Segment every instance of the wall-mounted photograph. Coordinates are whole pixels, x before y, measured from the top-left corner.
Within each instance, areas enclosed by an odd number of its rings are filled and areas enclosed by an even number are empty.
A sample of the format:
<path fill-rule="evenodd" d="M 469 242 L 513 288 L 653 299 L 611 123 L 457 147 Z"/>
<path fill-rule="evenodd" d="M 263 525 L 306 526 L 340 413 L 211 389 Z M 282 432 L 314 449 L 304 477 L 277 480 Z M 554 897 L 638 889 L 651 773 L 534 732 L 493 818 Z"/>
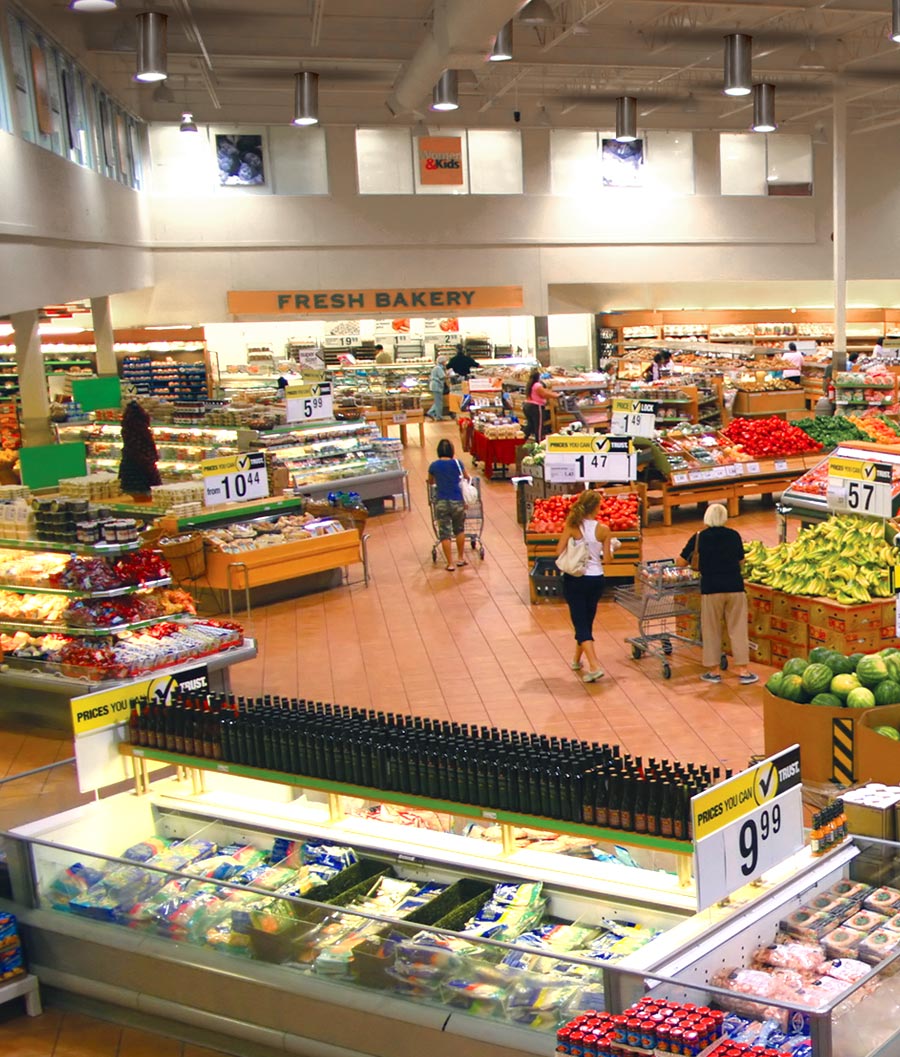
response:
<path fill-rule="evenodd" d="M 265 173 L 263 147 L 263 139 L 261 134 L 243 134 L 239 135 L 215 134 L 216 152 L 220 186 L 265 186 Z"/>

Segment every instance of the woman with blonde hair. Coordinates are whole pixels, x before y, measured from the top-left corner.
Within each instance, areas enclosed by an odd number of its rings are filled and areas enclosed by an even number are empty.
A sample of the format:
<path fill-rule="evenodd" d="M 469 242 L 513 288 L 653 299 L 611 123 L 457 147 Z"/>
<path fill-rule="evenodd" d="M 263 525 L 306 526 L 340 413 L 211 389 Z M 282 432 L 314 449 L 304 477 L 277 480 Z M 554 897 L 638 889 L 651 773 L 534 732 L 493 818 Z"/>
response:
<path fill-rule="evenodd" d="M 588 561 L 582 577 L 563 573 L 564 596 L 568 605 L 576 642 L 575 655 L 570 667 L 578 673 L 583 667 L 583 659 L 587 660 L 587 670 L 583 677 L 583 682 L 592 683 L 603 676 L 594 648 L 593 624 L 604 584 L 603 559 L 609 560 L 611 556 L 610 544 L 611 536 L 609 527 L 595 519 L 602 497 L 600 492 L 588 490 L 582 493 L 569 512 L 557 549 L 558 556 L 566 550 L 570 539 L 586 542 L 588 550 Z"/>

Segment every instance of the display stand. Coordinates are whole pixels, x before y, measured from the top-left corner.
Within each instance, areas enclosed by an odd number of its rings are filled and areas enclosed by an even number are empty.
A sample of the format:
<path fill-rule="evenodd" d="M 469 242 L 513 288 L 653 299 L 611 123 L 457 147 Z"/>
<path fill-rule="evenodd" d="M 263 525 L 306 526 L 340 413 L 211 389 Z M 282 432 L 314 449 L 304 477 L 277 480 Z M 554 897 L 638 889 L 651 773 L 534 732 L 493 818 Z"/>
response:
<path fill-rule="evenodd" d="M 424 411 L 420 408 L 412 410 L 389 411 L 371 410 L 365 410 L 365 420 L 376 425 L 383 436 L 388 437 L 390 426 L 398 426 L 402 447 L 408 446 L 408 426 L 418 426 L 419 442 L 421 447 L 425 448 Z"/>
<path fill-rule="evenodd" d="M 484 475 L 489 480 L 493 478 L 494 473 L 498 471 L 505 476 L 509 466 L 514 466 L 516 462 L 516 450 L 525 443 L 524 438 L 514 438 L 492 439 L 475 429 L 472 436 L 472 446 L 471 450 L 473 465 L 480 461 L 484 466 Z"/>

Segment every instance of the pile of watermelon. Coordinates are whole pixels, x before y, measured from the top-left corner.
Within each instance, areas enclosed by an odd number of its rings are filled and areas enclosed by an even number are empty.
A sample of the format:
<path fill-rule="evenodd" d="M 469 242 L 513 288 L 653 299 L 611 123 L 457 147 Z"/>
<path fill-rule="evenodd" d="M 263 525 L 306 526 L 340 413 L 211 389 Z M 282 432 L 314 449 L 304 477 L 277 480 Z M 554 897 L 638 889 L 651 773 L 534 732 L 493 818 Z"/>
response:
<path fill-rule="evenodd" d="M 766 687 L 773 695 L 791 701 L 833 707 L 865 708 L 900 703 L 900 649 L 889 647 L 875 654 L 854 654 L 847 656 L 830 649 L 819 647 L 812 650 L 807 659 L 792 658 L 766 682 Z"/>

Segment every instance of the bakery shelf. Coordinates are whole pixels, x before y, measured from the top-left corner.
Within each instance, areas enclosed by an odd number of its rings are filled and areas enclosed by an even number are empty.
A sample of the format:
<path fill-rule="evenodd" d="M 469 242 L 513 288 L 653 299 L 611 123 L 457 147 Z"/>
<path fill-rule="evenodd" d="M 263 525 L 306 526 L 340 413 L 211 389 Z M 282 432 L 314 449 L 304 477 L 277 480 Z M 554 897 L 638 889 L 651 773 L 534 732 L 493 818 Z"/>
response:
<path fill-rule="evenodd" d="M 0 621 L 0 630 L 8 632 L 24 631 L 30 634 L 58 634 L 75 638 L 88 637 L 107 637 L 113 634 L 135 630 L 163 623 L 181 623 L 191 614 L 182 614 L 159 615 L 146 620 L 109 626 L 104 628 L 90 627 L 81 627 L 57 624 L 14 621 Z"/>
<path fill-rule="evenodd" d="M 61 596 L 79 599 L 109 599 L 134 594 L 141 591 L 170 586 L 172 582 L 169 577 L 135 585 L 123 585 L 117 588 L 104 591 L 76 590 L 38 586 L 27 586 L 15 584 L 0 583 L 0 591 L 6 591 L 19 594 L 35 594 Z"/>

